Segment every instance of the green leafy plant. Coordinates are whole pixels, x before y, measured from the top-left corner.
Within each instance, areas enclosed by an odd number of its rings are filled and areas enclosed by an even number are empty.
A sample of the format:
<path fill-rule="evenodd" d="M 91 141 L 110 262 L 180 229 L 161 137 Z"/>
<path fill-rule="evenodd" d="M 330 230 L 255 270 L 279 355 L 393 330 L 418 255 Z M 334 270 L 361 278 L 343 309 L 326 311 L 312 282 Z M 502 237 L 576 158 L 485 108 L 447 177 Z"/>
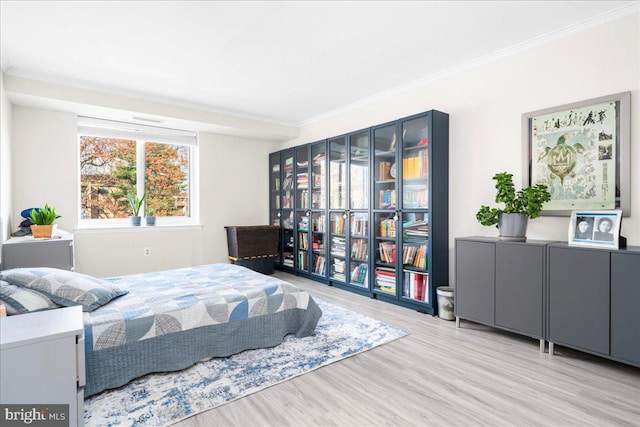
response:
<path fill-rule="evenodd" d="M 505 204 L 504 209 L 492 208 L 483 204 L 477 213 L 475 218 L 483 225 L 490 226 L 498 223 L 498 215 L 501 213 L 522 213 L 531 219 L 538 217 L 545 202 L 550 200 L 551 196 L 546 185 L 542 184 L 538 184 L 516 191 L 513 182 L 513 175 L 506 172 L 502 172 L 496 174 L 493 178 L 496 182 L 495 188 L 497 189 L 495 200 L 496 202 Z"/>
<path fill-rule="evenodd" d="M 43 208 L 35 209 L 30 210 L 30 220 L 32 224 L 37 225 L 52 225 L 56 219 L 62 217 L 56 214 L 56 210 L 55 207 L 49 207 L 47 203 Z"/>
<path fill-rule="evenodd" d="M 146 216 L 154 216 L 155 212 L 154 208 L 148 207 L 146 209 Z"/>
<path fill-rule="evenodd" d="M 139 212 L 143 202 L 144 202 L 146 195 L 146 193 L 141 196 L 143 197 L 139 198 L 138 199 L 137 195 L 133 195 L 131 193 L 127 194 L 128 201 L 131 208 L 133 215 L 131 216 L 139 216 Z"/>

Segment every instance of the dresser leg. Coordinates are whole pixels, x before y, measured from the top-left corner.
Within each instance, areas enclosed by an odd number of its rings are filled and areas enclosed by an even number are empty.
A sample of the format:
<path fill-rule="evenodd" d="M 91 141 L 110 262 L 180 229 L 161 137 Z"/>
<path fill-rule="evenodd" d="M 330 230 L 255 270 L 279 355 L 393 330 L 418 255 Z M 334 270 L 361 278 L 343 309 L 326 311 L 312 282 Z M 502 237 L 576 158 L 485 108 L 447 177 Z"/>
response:
<path fill-rule="evenodd" d="M 540 339 L 539 341 L 540 347 L 540 352 L 543 353 L 545 352 L 545 345 L 546 343 L 544 339 Z"/>
<path fill-rule="evenodd" d="M 553 342 L 549 342 L 549 355 L 553 355 L 554 353 L 554 344 Z"/>
<path fill-rule="evenodd" d="M 457 315 L 456 317 L 456 328 L 459 328 L 460 326 L 460 319 Z"/>

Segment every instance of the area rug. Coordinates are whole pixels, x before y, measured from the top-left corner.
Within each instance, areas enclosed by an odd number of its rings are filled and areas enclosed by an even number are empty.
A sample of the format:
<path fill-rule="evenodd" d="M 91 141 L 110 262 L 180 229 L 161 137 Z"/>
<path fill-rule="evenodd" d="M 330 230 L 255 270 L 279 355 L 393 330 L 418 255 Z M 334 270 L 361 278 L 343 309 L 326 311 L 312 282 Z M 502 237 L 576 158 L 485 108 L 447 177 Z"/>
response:
<path fill-rule="evenodd" d="M 151 374 L 133 381 L 125 386 L 93 396 L 85 400 L 84 422 L 87 427 L 98 426 L 102 427 L 115 426 L 157 427 L 170 425 L 201 412 L 208 410 L 295 377 L 407 335 L 404 330 L 320 300 L 316 299 L 323 312 L 314 336 L 301 338 L 289 334 L 279 346 L 266 349 L 251 350 L 226 358 L 218 358 L 199 363 L 185 370 L 169 373 Z"/>

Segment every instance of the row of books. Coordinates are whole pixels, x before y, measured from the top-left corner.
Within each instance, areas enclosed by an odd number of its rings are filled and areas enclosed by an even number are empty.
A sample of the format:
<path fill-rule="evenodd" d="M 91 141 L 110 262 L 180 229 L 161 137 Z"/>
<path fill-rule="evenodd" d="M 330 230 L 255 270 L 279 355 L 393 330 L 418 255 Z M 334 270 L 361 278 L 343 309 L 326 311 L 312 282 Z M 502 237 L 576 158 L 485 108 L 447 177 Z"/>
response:
<path fill-rule="evenodd" d="M 332 240 L 331 249 L 330 251 L 332 255 L 344 257 L 346 252 L 346 241 L 345 237 L 336 236 L 332 236 Z"/>
<path fill-rule="evenodd" d="M 312 207 L 315 209 L 324 209 L 325 205 L 325 195 L 324 190 L 318 191 L 314 190 L 312 193 Z"/>
<path fill-rule="evenodd" d="M 386 293 L 395 294 L 396 292 L 396 274 L 394 269 L 387 268 L 381 267 L 377 267 L 375 271 L 375 288 Z"/>
<path fill-rule="evenodd" d="M 314 272 L 315 274 L 324 275 L 326 272 L 326 258 L 323 256 L 317 256 L 315 259 Z"/>
<path fill-rule="evenodd" d="M 350 281 L 352 283 L 366 286 L 368 282 L 368 265 L 363 263 L 352 267 Z"/>
<path fill-rule="evenodd" d="M 286 196 L 282 198 L 283 202 L 282 204 L 282 208 L 287 209 L 293 209 L 293 197 L 291 196 Z M 274 200 L 275 202 L 275 206 L 276 210 L 281 208 L 280 198 L 279 194 L 278 196 L 276 196 Z"/>
<path fill-rule="evenodd" d="M 429 268 L 429 257 L 427 257 L 427 245 L 414 246 L 406 245 L 404 247 L 413 248 L 417 248 L 414 254 L 407 256 L 407 262 L 401 262 L 404 264 L 409 265 L 409 264 L 421 269 L 426 270 Z M 407 252 L 414 252 L 414 249 L 412 249 Z"/>
<path fill-rule="evenodd" d="M 390 190 L 379 190 L 379 207 L 382 209 L 386 209 L 395 208 L 397 202 L 395 189 Z"/>
<path fill-rule="evenodd" d="M 283 179 L 282 186 L 283 184 L 283 190 L 292 190 L 293 188 L 293 174 L 291 173 L 287 173 Z"/>
<path fill-rule="evenodd" d="M 298 268 L 306 270 L 308 267 L 308 260 L 307 253 L 299 250 L 298 255 Z"/>
<path fill-rule="evenodd" d="M 315 213 L 312 220 L 312 228 L 314 232 L 320 232 L 324 233 L 325 231 L 326 218 L 324 213 L 320 213 L 322 214 L 316 216 Z"/>
<path fill-rule="evenodd" d="M 420 189 L 403 189 L 403 204 L 404 208 L 419 209 L 428 208 L 429 204 L 428 190 L 425 184 L 425 187 Z"/>
<path fill-rule="evenodd" d="M 298 233 L 298 247 L 301 249 L 308 249 L 308 240 L 307 233 Z"/>
<path fill-rule="evenodd" d="M 344 234 L 345 220 L 342 215 L 343 214 L 333 214 L 331 217 L 331 229 L 332 233 L 340 234 Z"/>
<path fill-rule="evenodd" d="M 304 189 L 308 188 L 308 184 L 309 180 L 308 177 L 308 173 L 297 173 L 296 185 L 298 189 Z"/>
<path fill-rule="evenodd" d="M 429 233 L 429 228 L 427 220 L 415 220 L 413 221 L 407 221 L 403 223 L 403 232 L 405 236 L 409 237 L 424 238 L 428 237 Z"/>
<path fill-rule="evenodd" d="M 300 160 L 296 162 L 297 168 L 307 168 L 308 166 L 308 161 L 306 160 Z"/>
<path fill-rule="evenodd" d="M 298 208 L 302 209 L 306 209 L 309 208 L 308 190 L 301 190 L 299 194 L 300 201 L 299 202 Z"/>
<path fill-rule="evenodd" d="M 368 259 L 368 244 L 367 240 L 361 239 L 354 239 L 352 243 L 351 252 L 351 258 L 366 260 Z"/>
<path fill-rule="evenodd" d="M 368 218 L 366 214 L 353 214 L 351 217 L 350 227 L 350 231 L 351 235 L 366 236 L 368 233 Z"/>
<path fill-rule="evenodd" d="M 396 238 L 396 221 L 391 218 L 384 218 L 380 220 L 379 235 L 380 237 L 391 238 Z"/>
<path fill-rule="evenodd" d="M 396 259 L 396 247 L 395 243 L 389 242 L 380 242 L 378 247 L 379 251 L 380 261 L 384 263 L 391 264 L 395 263 Z"/>
<path fill-rule="evenodd" d="M 419 151 L 417 156 L 407 158 L 403 158 L 403 170 L 402 174 L 404 179 L 411 179 L 424 177 L 428 176 L 428 150 L 424 149 Z"/>
<path fill-rule="evenodd" d="M 285 158 L 284 166 L 284 170 L 286 171 L 290 171 L 293 170 L 293 157 L 289 157 Z"/>
<path fill-rule="evenodd" d="M 337 258 L 333 258 L 333 265 L 332 278 L 345 282 L 345 260 Z"/>
<path fill-rule="evenodd" d="M 394 178 L 391 174 L 391 169 L 392 163 L 389 161 L 380 161 L 379 166 L 379 171 L 378 180 L 381 181 L 387 181 L 394 180 Z"/>
<path fill-rule="evenodd" d="M 429 302 L 428 283 L 428 275 L 405 270 L 404 273 L 403 292 L 403 296 L 421 301 Z"/>

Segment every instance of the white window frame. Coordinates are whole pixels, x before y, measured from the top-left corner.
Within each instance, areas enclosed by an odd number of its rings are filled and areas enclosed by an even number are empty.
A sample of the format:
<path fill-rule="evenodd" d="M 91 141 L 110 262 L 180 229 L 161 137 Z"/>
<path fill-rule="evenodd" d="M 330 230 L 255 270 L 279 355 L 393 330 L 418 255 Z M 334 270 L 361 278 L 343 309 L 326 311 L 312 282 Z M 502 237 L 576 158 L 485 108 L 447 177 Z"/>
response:
<path fill-rule="evenodd" d="M 172 129 L 86 117 L 78 117 L 78 150 L 80 149 L 80 136 L 94 136 L 108 138 L 118 138 L 136 141 L 136 165 L 145 165 L 144 146 L 145 141 L 189 146 L 189 217 L 178 216 L 158 217 L 156 225 L 148 228 L 186 225 L 191 226 L 199 224 L 198 217 L 199 206 L 198 197 L 197 163 L 198 153 L 197 133 L 189 131 Z M 128 218 L 100 219 L 83 219 L 81 205 L 82 194 L 78 190 L 78 228 L 96 228 L 129 227 L 137 229 L 145 227 L 143 219 L 141 227 L 131 226 Z M 144 193 L 145 179 L 145 169 L 137 167 L 137 196 L 140 197 Z M 81 189 L 81 178 L 80 163 L 78 158 L 77 188 Z"/>

